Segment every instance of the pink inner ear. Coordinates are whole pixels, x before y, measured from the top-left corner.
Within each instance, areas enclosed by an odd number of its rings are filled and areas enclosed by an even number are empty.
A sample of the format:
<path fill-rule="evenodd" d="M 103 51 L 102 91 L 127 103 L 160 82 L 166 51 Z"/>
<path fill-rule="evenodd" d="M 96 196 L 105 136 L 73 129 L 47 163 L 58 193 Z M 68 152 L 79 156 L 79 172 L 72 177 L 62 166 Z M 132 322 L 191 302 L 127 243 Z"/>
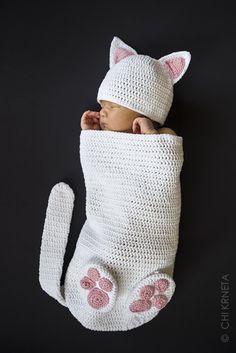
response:
<path fill-rule="evenodd" d="M 117 63 L 126 57 L 130 55 L 134 55 L 135 54 L 130 51 L 126 49 L 122 48 L 117 48 L 115 52 L 114 61 L 115 65 Z"/>
<path fill-rule="evenodd" d="M 173 79 L 177 79 L 183 70 L 185 65 L 185 62 L 184 58 L 180 57 L 175 57 L 177 58 L 170 59 L 165 61 L 164 64 L 165 69 L 168 71 L 172 78 Z"/>

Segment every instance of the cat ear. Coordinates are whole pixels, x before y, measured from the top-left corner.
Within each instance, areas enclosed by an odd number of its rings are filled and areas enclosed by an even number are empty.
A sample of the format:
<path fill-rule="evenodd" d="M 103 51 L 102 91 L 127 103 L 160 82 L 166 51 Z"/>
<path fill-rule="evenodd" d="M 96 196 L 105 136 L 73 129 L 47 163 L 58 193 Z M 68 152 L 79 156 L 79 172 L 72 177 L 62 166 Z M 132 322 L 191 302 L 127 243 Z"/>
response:
<path fill-rule="evenodd" d="M 167 71 L 170 75 L 174 84 L 180 80 L 186 71 L 189 65 L 191 59 L 191 55 L 190 52 L 186 51 L 180 51 L 178 52 L 174 52 L 161 58 L 158 60 L 162 65 L 162 66 L 166 72 Z"/>
<path fill-rule="evenodd" d="M 112 41 L 111 43 L 110 50 L 110 57 L 109 64 L 110 68 L 123 59 L 128 56 L 137 54 L 137 52 L 131 47 L 126 44 L 119 38 L 115 36 Z"/>

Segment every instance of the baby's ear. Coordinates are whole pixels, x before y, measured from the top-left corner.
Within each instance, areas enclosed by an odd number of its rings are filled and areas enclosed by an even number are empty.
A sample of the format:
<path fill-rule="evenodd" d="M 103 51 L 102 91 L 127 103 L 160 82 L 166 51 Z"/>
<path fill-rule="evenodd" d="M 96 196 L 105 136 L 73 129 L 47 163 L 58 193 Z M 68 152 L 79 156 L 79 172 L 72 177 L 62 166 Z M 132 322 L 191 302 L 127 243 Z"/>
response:
<path fill-rule="evenodd" d="M 191 59 L 191 55 L 190 52 L 186 51 L 180 51 L 178 52 L 174 52 L 159 59 L 158 62 L 160 62 L 165 71 L 167 71 L 170 75 L 174 84 L 180 80 L 186 71 L 189 65 Z"/>
<path fill-rule="evenodd" d="M 109 64 L 110 68 L 126 57 L 130 55 L 134 55 L 138 53 L 131 47 L 126 44 L 119 38 L 115 36 L 112 41 L 111 43 L 110 50 L 110 57 Z"/>

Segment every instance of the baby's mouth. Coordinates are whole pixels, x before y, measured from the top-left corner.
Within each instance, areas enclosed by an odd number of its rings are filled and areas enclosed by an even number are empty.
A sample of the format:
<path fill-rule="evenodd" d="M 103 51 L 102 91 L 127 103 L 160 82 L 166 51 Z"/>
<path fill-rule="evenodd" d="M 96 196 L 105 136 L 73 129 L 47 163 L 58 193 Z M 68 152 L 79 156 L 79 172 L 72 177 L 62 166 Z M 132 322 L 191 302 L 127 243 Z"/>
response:
<path fill-rule="evenodd" d="M 100 124 L 101 129 L 105 129 L 107 126 L 107 124 L 101 121 Z"/>

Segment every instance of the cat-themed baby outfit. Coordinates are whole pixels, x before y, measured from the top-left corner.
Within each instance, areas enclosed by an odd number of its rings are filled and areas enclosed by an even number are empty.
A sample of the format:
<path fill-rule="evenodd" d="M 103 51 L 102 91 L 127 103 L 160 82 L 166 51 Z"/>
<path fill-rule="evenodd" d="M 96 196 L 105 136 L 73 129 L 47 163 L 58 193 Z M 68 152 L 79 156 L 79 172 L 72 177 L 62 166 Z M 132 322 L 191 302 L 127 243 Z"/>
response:
<path fill-rule="evenodd" d="M 183 137 L 167 134 L 136 134 L 104 130 L 81 130 L 79 152 L 86 190 L 86 220 L 79 234 L 74 254 L 66 271 L 64 285 L 60 283 L 64 258 L 70 227 L 75 196 L 70 186 L 62 182 L 55 185 L 50 192 L 44 226 L 40 253 L 39 280 L 42 289 L 71 311 L 73 316 L 87 329 L 99 331 L 123 331 L 133 329 L 153 319 L 170 301 L 174 293 L 176 285 L 173 277 L 175 260 L 178 244 L 181 207 L 181 192 L 180 175 L 183 164 Z M 138 112 L 163 125 L 167 116 L 173 100 L 173 86 L 183 75 L 188 67 L 191 57 L 188 51 L 175 52 L 157 60 L 146 55 L 141 55 L 117 37 L 113 37 L 110 49 L 110 67 L 98 90 L 97 101 L 106 100 L 119 104 Z"/>

